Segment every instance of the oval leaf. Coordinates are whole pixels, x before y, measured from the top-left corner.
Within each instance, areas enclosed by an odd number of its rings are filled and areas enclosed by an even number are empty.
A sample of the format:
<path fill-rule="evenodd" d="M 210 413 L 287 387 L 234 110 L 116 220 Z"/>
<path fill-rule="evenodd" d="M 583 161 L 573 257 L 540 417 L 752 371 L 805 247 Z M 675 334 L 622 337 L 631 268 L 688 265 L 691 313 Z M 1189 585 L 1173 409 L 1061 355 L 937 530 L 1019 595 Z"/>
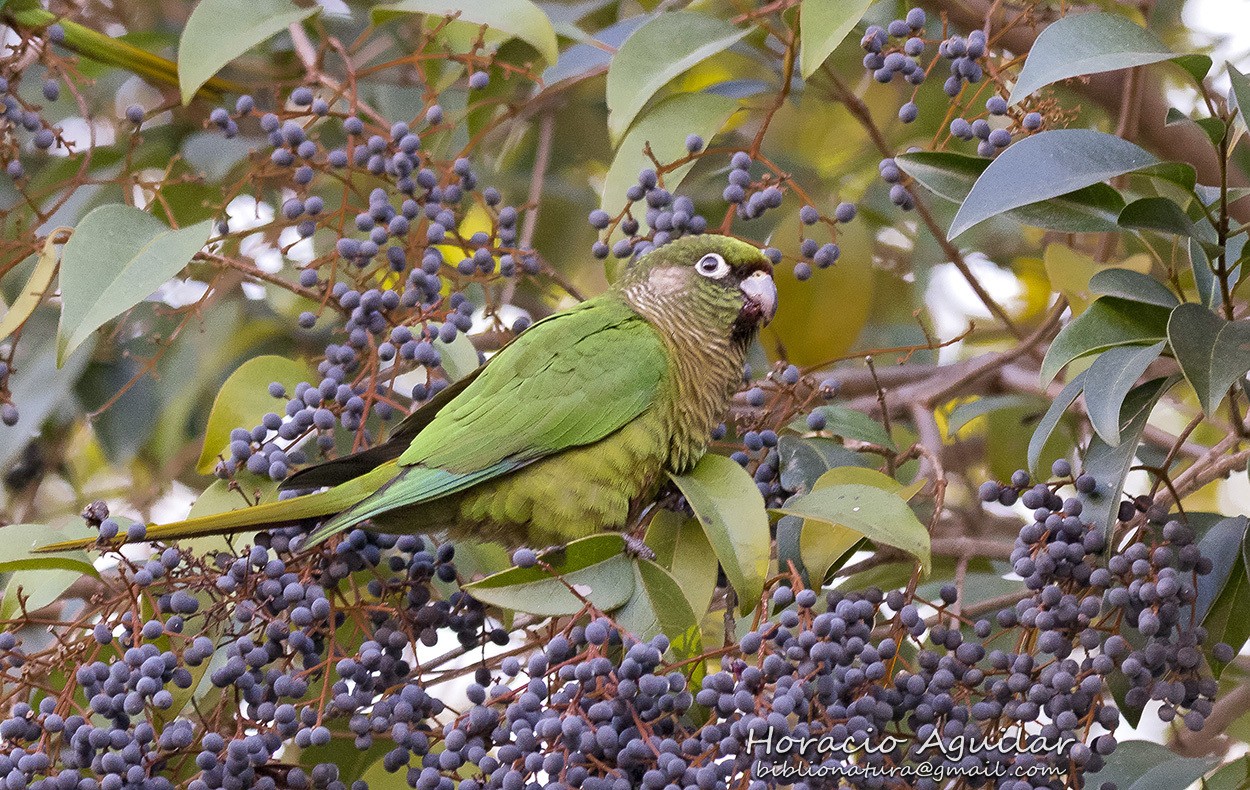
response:
<path fill-rule="evenodd" d="M 815 490 L 808 494 L 794 498 L 776 512 L 843 525 L 860 533 L 874 542 L 892 546 L 910 553 L 920 561 L 926 575 L 930 568 L 930 541 L 928 532 L 905 501 L 898 495 L 872 485 L 858 484 L 843 484 Z"/>
<path fill-rule="evenodd" d="M 1175 202 L 1167 198 L 1155 196 L 1138 199 L 1126 205 L 1117 219 L 1118 224 L 1125 228 L 1156 231 L 1178 236 L 1200 238 L 1207 234 L 1196 225 Z"/>
<path fill-rule="evenodd" d="M 800 558 L 812 581 L 819 587 L 833 565 L 855 547 L 864 537 L 860 532 L 842 525 L 816 519 L 803 519 L 799 542 Z M 860 483 L 896 493 L 902 490 L 902 485 L 895 480 L 875 470 L 858 467 L 840 467 L 828 471 L 815 481 L 811 490 L 827 488 L 838 484 Z"/>
<path fill-rule="evenodd" d="M 669 474 L 698 518 L 729 581 L 738 596 L 740 612 L 744 615 L 753 610 L 759 602 L 768 568 L 771 546 L 768 517 L 763 498 L 751 476 L 732 459 L 707 453 L 689 473 L 683 475 Z"/>
<path fill-rule="evenodd" d="M 700 616 L 708 611 L 714 593 L 718 575 L 718 563 L 714 552 L 698 520 L 669 510 L 659 510 L 648 526 L 644 543 L 656 553 L 656 562 L 670 571 L 677 581 L 695 613 Z"/>
<path fill-rule="evenodd" d="M 319 12 L 319 7 L 300 8 L 285 0 L 200 0 L 188 19 L 180 39 L 178 53 L 178 75 L 183 105 L 188 104 L 200 88 L 228 63 L 269 38 Z"/>
<path fill-rule="evenodd" d="M 1227 321 L 1201 305 L 1189 303 L 1175 307 L 1167 324 L 1167 333 L 1174 353 L 1186 378 L 1197 394 L 1206 415 L 1214 415 L 1228 391 L 1250 368 L 1250 320 Z"/>
<path fill-rule="evenodd" d="M 1130 301 L 1112 296 L 1098 298 L 1086 311 L 1063 327 L 1047 351 L 1040 370 L 1042 384 L 1048 384 L 1063 367 L 1073 360 L 1090 353 L 1121 345 L 1140 345 L 1153 343 L 1166 337 L 1169 311 L 1164 308 Z"/>
<path fill-rule="evenodd" d="M 15 572 L 9 578 L 0 603 L 0 619 L 8 620 L 17 617 L 22 608 L 20 599 L 24 599 L 26 613 L 32 613 L 45 607 L 57 600 L 72 584 L 82 577 L 82 571 L 57 568 L 35 570 L 24 570 Z"/>
<path fill-rule="evenodd" d="M 1083 390 L 1087 371 L 1083 371 L 1068 382 L 1050 405 L 1035 429 L 1030 439 L 1027 452 L 1028 469 L 1036 475 L 1039 460 L 1047 442 L 1067 410 Z"/>
<path fill-rule="evenodd" d="M 550 20 L 543 10 L 529 0 L 460 0 L 404 0 L 396 3 L 375 8 L 372 15 L 376 24 L 402 14 L 415 13 L 441 17 L 456 17 L 458 21 L 479 25 L 484 25 L 522 40 L 534 47 L 548 64 L 555 64 L 559 57 L 556 33 Z"/>
<path fill-rule="evenodd" d="M 1158 165 L 1160 160 L 1140 147 L 1113 135 L 1085 129 L 1066 129 L 1042 132 L 1025 138 L 1011 145 L 989 164 L 973 186 L 956 215 L 947 236 L 952 239 L 989 218 L 1020 207 L 1057 197 L 1127 173 Z"/>
<path fill-rule="evenodd" d="M 1179 377 L 1154 379 L 1133 389 L 1126 397 L 1120 413 L 1120 445 L 1110 446 L 1097 435 L 1091 437 L 1083 459 L 1084 472 L 1094 477 L 1099 482 L 1093 492 L 1078 494 L 1088 519 L 1107 533 L 1114 525 L 1125 479 L 1133 463 L 1140 439 L 1154 405 L 1162 395 Z"/>
<path fill-rule="evenodd" d="M 647 640 L 659 634 L 669 636 L 672 652 L 681 659 L 701 653 L 698 619 L 675 578 L 661 566 L 649 560 L 636 560 L 633 564 L 633 594 L 613 615 L 614 621 L 638 639 Z"/>
<path fill-rule="evenodd" d="M 1105 184 L 1097 183 L 1051 199 L 1013 209 L 1004 215 L 1026 225 L 1067 232 L 1109 232 L 1118 230 L 1117 219 L 1125 204 L 1124 200 L 1115 189 Z M 902 170 L 931 192 L 949 201 L 962 203 L 978 178 L 992 160 L 950 152 L 919 151 L 895 156 L 895 161 Z"/>
<path fill-rule="evenodd" d="M 631 561 L 624 554 L 624 539 L 618 534 L 600 534 L 573 541 L 566 546 L 541 553 L 539 559 L 550 565 L 558 578 L 542 567 L 512 568 L 466 585 L 462 588 L 484 603 L 543 617 L 569 615 L 579 611 L 585 606 L 579 595 L 602 611 L 612 610 L 625 604 L 634 592 L 635 584 Z"/>
<path fill-rule="evenodd" d="M 1247 113 L 1250 113 L 1250 79 L 1233 65 L 1226 62 L 1227 71 L 1231 87 L 1230 93 L 1237 106 L 1236 118 L 1243 132 L 1250 130 L 1250 123 L 1247 119 Z"/>
<path fill-rule="evenodd" d="M 1203 556 L 1212 559 L 1212 571 L 1198 578 L 1194 611 L 1199 622 L 1205 624 L 1214 604 L 1230 585 L 1240 586 L 1245 577 L 1244 565 L 1242 561 L 1243 545 L 1248 536 L 1247 529 L 1250 522 L 1245 516 L 1221 518 L 1203 534 L 1198 544 Z"/>
<path fill-rule="evenodd" d="M 99 578 L 99 574 L 87 554 L 81 550 L 52 555 L 32 553 L 36 545 L 46 543 L 51 530 L 46 524 L 11 524 L 0 529 L 0 573 L 10 573 L 19 571 L 60 570 L 70 571 Z"/>
<path fill-rule="evenodd" d="M 854 28 L 872 4 L 872 0 L 803 0 L 800 9 L 800 70 L 804 79 L 810 78 L 836 48 Z"/>
<path fill-rule="evenodd" d="M 1114 447 L 1120 443 L 1120 413 L 1123 402 L 1128 392 L 1165 347 L 1167 341 L 1161 341 L 1151 346 L 1122 346 L 1111 348 L 1099 355 L 1089 369 L 1084 391 L 1087 410 L 1093 428 L 1107 444 Z"/>
<path fill-rule="evenodd" d="M 1107 758 L 1105 767 L 1096 774 L 1098 783 L 1106 781 L 1113 782 L 1119 790 L 1157 790 L 1161 788 L 1187 788 L 1220 762 L 1218 757 L 1181 757 L 1164 746 L 1150 741 L 1131 740 L 1121 742 L 1113 754 Z"/>
<path fill-rule="evenodd" d="M 63 249 L 59 280 L 63 304 L 58 343 L 58 366 L 95 330 L 145 299 L 184 268 L 205 245 L 212 231 L 212 221 L 208 220 L 180 230 L 172 230 L 158 219 L 139 209 L 121 204 L 111 204 L 95 208 L 81 220 Z"/>
<path fill-rule="evenodd" d="M 807 493 L 816 480 L 832 468 L 846 466 L 863 466 L 870 463 L 864 456 L 843 446 L 839 441 L 824 437 L 799 437 L 787 434 L 781 437 L 778 444 L 779 476 L 783 489 L 797 493 Z M 808 430 L 800 417 L 799 426 L 794 430 Z"/>
<path fill-rule="evenodd" d="M 737 101 L 726 97 L 707 93 L 686 93 L 673 96 L 658 104 L 632 127 L 622 142 L 604 180 L 600 206 L 610 213 L 616 213 L 626 201 L 625 193 L 630 186 L 637 183 L 639 171 L 654 164 L 644 153 L 647 145 L 661 163 L 674 161 L 686 155 L 685 141 L 688 134 L 696 134 L 709 141 L 726 123 L 737 107 Z M 666 189 L 675 190 L 692 166 L 692 162 L 665 173 L 664 181 Z"/>
<path fill-rule="evenodd" d="M 659 15 L 631 34 L 613 57 L 608 71 L 606 97 L 609 111 L 608 128 L 614 140 L 620 139 L 643 107 L 664 85 L 696 64 L 734 44 L 750 32 L 748 28 L 737 28 L 725 21 L 702 14 L 682 11 Z"/>
<path fill-rule="evenodd" d="M 1156 305 L 1170 309 L 1179 304 L 1176 296 L 1162 283 L 1154 278 L 1140 272 L 1121 268 L 1111 268 L 1096 273 L 1089 279 L 1089 288 L 1091 292 L 1101 295 L 1110 295 L 1133 301 Z"/>
<path fill-rule="evenodd" d="M 993 395 L 980 397 L 960 404 L 951 411 L 947 419 L 947 436 L 952 439 L 970 423 L 977 418 L 1007 409 L 1038 408 L 1044 400 L 1032 395 L 1016 394 L 1018 395 Z"/>
<path fill-rule="evenodd" d="M 895 450 L 895 444 L 882 425 L 865 414 L 845 407 L 835 406 L 823 406 L 813 410 L 825 415 L 826 425 L 822 430 L 844 438 L 853 439 Z"/>
<path fill-rule="evenodd" d="M 304 363 L 273 355 L 264 355 L 244 362 L 224 382 L 215 399 L 208 418 L 203 447 L 196 469 L 203 474 L 211 474 L 217 463 L 217 456 L 229 446 L 229 432 L 235 428 L 248 428 L 259 424 L 265 414 L 274 410 L 282 412 L 274 407 L 282 403 L 268 394 L 268 385 L 274 381 L 282 383 L 290 392 L 299 381 L 307 380 L 310 371 Z"/>
<path fill-rule="evenodd" d="M 1073 77 L 1118 70 L 1178 58 L 1154 34 L 1118 14 L 1093 12 L 1065 16 L 1048 25 L 1038 36 L 1029 52 L 1019 77 L 1011 92 L 1009 101 L 1012 105 L 1045 85 Z"/>

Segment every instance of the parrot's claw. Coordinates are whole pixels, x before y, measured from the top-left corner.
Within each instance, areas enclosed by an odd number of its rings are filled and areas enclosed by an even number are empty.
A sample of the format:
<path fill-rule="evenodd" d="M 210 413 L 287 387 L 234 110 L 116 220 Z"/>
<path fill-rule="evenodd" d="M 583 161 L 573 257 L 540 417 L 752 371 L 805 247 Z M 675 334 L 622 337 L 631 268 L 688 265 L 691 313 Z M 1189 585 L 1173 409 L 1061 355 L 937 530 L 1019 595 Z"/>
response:
<path fill-rule="evenodd" d="M 635 558 L 647 560 L 655 560 L 656 556 L 655 552 L 639 537 L 632 535 L 624 535 L 626 555 Z"/>

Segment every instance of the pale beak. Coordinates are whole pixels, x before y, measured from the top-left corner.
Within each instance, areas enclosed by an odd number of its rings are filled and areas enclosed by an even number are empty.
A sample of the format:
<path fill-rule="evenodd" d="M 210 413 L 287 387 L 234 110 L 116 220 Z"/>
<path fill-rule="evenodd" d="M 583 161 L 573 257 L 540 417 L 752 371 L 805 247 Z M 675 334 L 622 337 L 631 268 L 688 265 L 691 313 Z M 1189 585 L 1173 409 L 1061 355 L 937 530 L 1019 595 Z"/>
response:
<path fill-rule="evenodd" d="M 767 271 L 757 270 L 741 283 L 740 288 L 747 297 L 748 305 L 753 306 L 765 325 L 774 317 L 777 308 L 778 294 L 774 280 Z"/>

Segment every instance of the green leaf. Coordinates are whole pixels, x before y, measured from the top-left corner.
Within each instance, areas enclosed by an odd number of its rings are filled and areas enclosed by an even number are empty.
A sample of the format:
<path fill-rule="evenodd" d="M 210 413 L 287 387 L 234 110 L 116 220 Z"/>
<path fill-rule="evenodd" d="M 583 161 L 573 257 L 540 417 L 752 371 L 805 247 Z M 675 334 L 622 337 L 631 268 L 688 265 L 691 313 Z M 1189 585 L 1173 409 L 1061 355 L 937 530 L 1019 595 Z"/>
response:
<path fill-rule="evenodd" d="M 1218 146 L 1224 136 L 1226 130 L 1222 121 L 1215 117 L 1191 117 L 1175 107 L 1169 107 L 1166 116 L 1165 125 L 1170 126 L 1180 123 L 1191 123 L 1198 126 L 1207 136 L 1213 145 Z"/>
<path fill-rule="evenodd" d="M 319 12 L 319 7 L 300 8 L 285 0 L 200 0 L 189 17 L 180 38 L 178 53 L 178 75 L 183 105 L 188 104 L 199 89 L 231 61 L 273 36 Z"/>
<path fill-rule="evenodd" d="M 1150 346 L 1119 346 L 1108 349 L 1098 356 L 1088 370 L 1084 392 L 1087 411 L 1093 428 L 1107 444 L 1114 447 L 1120 443 L 1120 417 L 1121 407 L 1128 392 L 1165 347 L 1167 341 L 1160 341 Z"/>
<path fill-rule="evenodd" d="M 1048 349 L 1042 364 L 1040 376 L 1042 384 L 1048 384 L 1060 370 L 1070 362 L 1084 355 L 1120 345 L 1136 345 L 1151 344 L 1166 337 L 1169 311 L 1165 308 L 1130 301 L 1113 296 L 1105 296 L 1094 301 L 1086 311 L 1063 327 Z"/>
<path fill-rule="evenodd" d="M 872 4 L 872 0 L 803 0 L 800 7 L 800 71 L 804 79 L 809 79 L 854 28 Z"/>
<path fill-rule="evenodd" d="M 0 321 L 0 341 L 4 340 L 25 323 L 42 301 L 49 289 L 58 269 L 58 258 L 56 245 L 53 240 L 58 236 L 58 230 L 53 231 L 45 238 L 43 248 L 28 279 Z"/>
<path fill-rule="evenodd" d="M 848 449 L 833 439 L 822 437 L 800 437 L 784 434 L 778 443 L 779 475 L 782 485 L 786 490 L 798 493 L 806 493 L 818 478 L 832 468 L 847 466 L 864 466 L 870 463 L 862 454 Z"/>
<path fill-rule="evenodd" d="M 1248 520 L 1243 516 L 1221 521 L 1204 536 L 1200 545 L 1204 556 L 1211 557 L 1214 565 L 1212 573 L 1199 578 L 1198 599 L 1194 607 L 1199 614 L 1199 621 L 1209 632 L 1208 646 L 1222 641 L 1232 647 L 1237 654 L 1250 637 L 1250 618 L 1245 615 L 1250 606 L 1250 536 L 1247 530 Z M 1210 596 L 1217 570 L 1224 571 L 1222 582 L 1213 601 Z M 1225 666 L 1211 657 L 1210 660 L 1218 678 Z M 1207 540 L 1215 538 L 1218 530 L 1222 539 L 1216 544 Z M 1226 569 L 1222 567 L 1229 556 L 1233 560 Z"/>
<path fill-rule="evenodd" d="M 1103 529 L 1107 534 L 1114 525 L 1124 483 L 1133 462 L 1139 442 L 1154 404 L 1177 378 L 1156 378 L 1135 388 L 1126 397 L 1120 413 L 1120 444 L 1114 447 L 1104 442 L 1096 435 L 1091 438 L 1084 457 L 1084 471 L 1097 481 L 1097 488 L 1089 494 L 1077 494 L 1084 507 L 1083 512 L 1090 522 Z"/>
<path fill-rule="evenodd" d="M 682 492 L 701 524 L 729 582 L 738 596 L 740 613 L 744 615 L 753 610 L 759 602 L 768 568 L 771 544 L 768 517 L 763 498 L 751 476 L 730 458 L 709 453 L 688 473 L 680 475 L 670 473 L 670 477 Z"/>
<path fill-rule="evenodd" d="M 671 572 L 679 584 L 696 615 L 702 615 L 708 611 L 715 589 L 719 568 L 715 553 L 702 527 L 697 520 L 669 510 L 661 510 L 650 520 L 644 541 L 656 554 L 656 562 Z"/>
<path fill-rule="evenodd" d="M 1157 231 L 1173 235 L 1185 237 L 1200 238 L 1203 234 L 1185 212 L 1173 201 L 1167 198 L 1155 196 L 1139 199 L 1127 204 L 1120 214 L 1117 221 L 1119 225 L 1126 228 Z"/>
<path fill-rule="evenodd" d="M 847 439 L 852 439 L 866 442 L 890 449 L 896 449 L 894 442 L 881 424 L 861 412 L 839 406 L 822 406 L 812 410 L 823 414 L 826 420 L 826 426 L 822 430 Z"/>
<path fill-rule="evenodd" d="M 1136 145 L 1116 136 L 1086 129 L 1065 129 L 1041 132 L 1014 143 L 990 163 L 975 183 L 952 222 L 948 235 L 951 240 L 985 220 L 1013 209 L 1057 197 L 1124 174 L 1141 170 L 1160 164 L 1158 158 Z"/>
<path fill-rule="evenodd" d="M 1118 14 L 1093 12 L 1065 16 L 1050 24 L 1040 33 L 1030 49 L 1024 65 L 1010 95 L 1009 103 L 1013 104 L 1046 85 L 1073 77 L 1118 70 L 1178 58 L 1154 34 Z"/>
<path fill-rule="evenodd" d="M 63 28 L 65 35 L 61 45 L 90 60 L 82 65 L 82 71 L 100 73 L 99 63 L 132 71 L 154 85 L 178 85 L 177 64 L 131 43 L 128 39 L 141 38 L 141 34 L 132 33 L 121 36 L 111 36 L 82 25 L 60 15 L 36 6 L 12 10 L 13 19 L 22 27 L 43 28 L 55 22 Z M 243 91 L 243 86 L 215 77 L 205 82 L 200 93 L 218 97 L 225 91 Z"/>
<path fill-rule="evenodd" d="M 61 570 L 70 571 L 99 578 L 99 574 L 88 555 L 82 551 L 68 552 L 54 555 L 33 553 L 32 549 L 49 542 L 50 527 L 40 524 L 11 524 L 0 529 L 0 573 L 10 573 L 20 571 Z"/>
<path fill-rule="evenodd" d="M 68 411 L 75 397 L 75 386 L 91 358 L 96 339 L 91 337 L 61 366 L 57 366 L 54 310 L 45 306 L 35 312 L 24 327 L 22 341 L 17 344 L 12 367 L 16 372 L 8 380 L 11 401 L 20 410 L 21 420 L 18 425 L 6 431 L 0 431 L 0 468 L 11 469 L 14 461 L 23 454 L 32 440 L 38 436 L 44 421 L 49 415 L 64 407 Z"/>
<path fill-rule="evenodd" d="M 631 34 L 612 58 L 607 77 L 606 99 L 609 111 L 608 126 L 613 140 L 619 140 L 646 103 L 667 83 L 700 62 L 734 44 L 750 32 L 750 28 L 738 28 L 725 21 L 699 13 L 679 11 L 659 15 Z"/>
<path fill-rule="evenodd" d="M 1233 580 L 1233 571 L 1243 552 L 1242 548 L 1247 536 L 1247 528 L 1250 524 L 1246 516 L 1221 518 L 1208 528 L 1197 543 L 1204 556 L 1210 558 L 1213 566 L 1211 572 L 1198 578 L 1194 608 L 1199 622 L 1205 622 L 1216 600 Z"/>
<path fill-rule="evenodd" d="M 661 633 L 669 637 L 673 653 L 681 659 L 701 654 L 701 643 L 697 617 L 676 579 L 664 568 L 652 561 L 639 559 L 633 562 L 633 594 L 613 615 L 614 621 L 639 639 L 647 640 Z"/>
<path fill-rule="evenodd" d="M 1215 308 L 1222 302 L 1222 296 L 1216 283 L 1214 273 L 1205 249 L 1196 239 L 1190 239 L 1188 246 L 1188 255 L 1196 289 L 1202 304 Z"/>
<path fill-rule="evenodd" d="M 1151 741 L 1130 740 L 1120 742 L 1114 753 L 1106 758 L 1105 767 L 1095 775 L 1098 782 L 1113 782 L 1119 790 L 1159 790 L 1163 788 L 1187 788 L 1220 762 L 1217 757 L 1200 757 L 1188 758 L 1180 757 L 1166 747 Z"/>
<path fill-rule="evenodd" d="M 1250 79 L 1230 63 L 1226 63 L 1231 86 L 1231 95 L 1237 106 L 1237 118 L 1243 132 L 1250 130 L 1250 121 L 1247 117 L 1247 112 L 1250 112 Z"/>
<path fill-rule="evenodd" d="M 626 37 L 649 19 L 650 14 L 631 16 L 595 32 L 592 38 L 561 51 L 558 62 L 545 70 L 542 75 L 543 85 L 549 86 L 566 79 L 586 75 L 593 71 L 604 68 L 609 64 L 612 55 Z M 546 9 L 554 15 L 566 7 L 547 5 Z"/>
<path fill-rule="evenodd" d="M 629 187 L 637 182 L 639 171 L 654 165 L 644 152 L 648 144 L 656 158 L 663 163 L 674 161 L 686 155 L 685 141 L 688 134 L 696 134 L 709 141 L 726 123 L 737 107 L 737 102 L 727 97 L 706 93 L 682 93 L 664 100 L 643 116 L 628 132 L 618 148 L 603 184 L 600 206 L 613 215 L 626 203 L 625 193 Z M 664 174 L 664 185 L 670 191 L 675 190 L 693 165 L 692 161 Z"/>
<path fill-rule="evenodd" d="M 559 58 L 558 44 L 555 31 L 547 14 L 530 0 L 491 0 L 485 3 L 478 0 L 402 0 L 396 3 L 373 8 L 373 21 L 379 24 L 403 14 L 416 13 L 440 17 L 457 15 L 457 21 L 486 26 L 520 39 L 533 46 L 548 64 L 555 64 Z"/>
<path fill-rule="evenodd" d="M 434 348 L 439 351 L 441 366 L 444 371 L 452 382 L 459 380 L 473 371 L 479 366 L 478 352 L 470 339 L 462 332 L 458 332 L 456 336 L 449 344 L 437 338 L 431 342 Z"/>
<path fill-rule="evenodd" d="M 205 245 L 212 231 L 212 222 L 208 220 L 180 230 L 173 230 L 143 210 L 120 204 L 109 204 L 94 209 L 81 220 L 63 248 L 59 280 L 63 306 L 59 333 L 58 366 L 95 330 L 145 299 L 184 268 Z"/>
<path fill-rule="evenodd" d="M 25 608 L 28 613 L 32 613 L 56 601 L 71 585 L 82 577 L 83 573 L 78 570 L 69 570 L 61 568 L 16 571 L 10 576 L 0 602 L 0 620 L 8 620 L 18 616 L 21 610 L 19 599 L 19 590 L 25 598 Z"/>
<path fill-rule="evenodd" d="M 1250 368 L 1250 320 L 1227 321 L 1201 305 L 1189 303 L 1175 307 L 1167 324 L 1168 337 L 1174 354 L 1186 378 L 1197 394 L 1204 411 L 1209 416 L 1214 415 L 1228 391 Z"/>
<path fill-rule="evenodd" d="M 1015 208 L 1004 215 L 1026 225 L 1067 232 L 1109 232 L 1118 230 L 1117 219 L 1125 204 L 1119 192 L 1104 183 L 1096 183 L 1051 199 Z M 961 204 L 992 159 L 947 152 L 920 151 L 896 156 L 895 161 L 902 170 L 931 192 L 949 201 Z"/>
<path fill-rule="evenodd" d="M 626 603 L 634 593 L 635 583 L 630 559 L 624 554 L 624 539 L 618 534 L 607 533 L 587 537 L 539 554 L 540 561 L 550 565 L 556 576 L 539 566 L 528 568 L 511 568 L 466 585 L 462 588 L 483 603 L 544 617 L 569 615 L 580 611 L 584 605 L 579 595 L 602 611 L 612 610 Z"/>
<path fill-rule="evenodd" d="M 203 446 L 196 468 L 202 474 L 211 474 L 217 463 L 217 456 L 229 446 L 229 432 L 235 428 L 248 428 L 259 424 L 265 413 L 276 410 L 281 401 L 269 395 L 268 384 L 279 381 L 291 392 L 296 383 L 307 380 L 311 372 L 306 364 L 275 355 L 263 355 L 244 362 L 224 382 L 216 397 L 209 413 Z"/>
<path fill-rule="evenodd" d="M 930 568 L 930 540 L 926 528 L 916 517 L 910 506 L 898 495 L 874 486 L 862 484 L 843 484 L 815 490 L 808 494 L 794 497 L 776 512 L 838 524 L 857 531 L 872 541 L 904 550 L 919 559 L 927 576 Z"/>
<path fill-rule="evenodd" d="M 1250 756 L 1244 756 L 1231 762 L 1225 764 L 1202 781 L 1200 790 L 1246 790 L 1250 785 Z"/>
<path fill-rule="evenodd" d="M 845 525 L 832 523 L 821 519 L 803 519 L 799 542 L 800 558 L 813 584 L 819 586 L 827 576 L 830 569 L 865 538 L 862 533 Z M 843 467 L 830 470 L 813 483 L 812 491 L 838 485 L 857 484 L 868 485 L 896 495 L 904 489 L 901 483 L 875 470 L 856 467 Z"/>
<path fill-rule="evenodd" d="M 1122 268 L 1110 268 L 1096 273 L 1089 279 L 1089 290 L 1095 294 L 1114 296 L 1128 300 L 1172 309 L 1179 303 L 1175 295 L 1160 281 L 1146 274 Z"/>
<path fill-rule="evenodd" d="M 1016 394 L 978 397 L 974 400 L 959 404 L 950 414 L 947 419 L 947 436 L 953 438 L 963 428 L 974 419 L 1002 409 L 1016 409 L 1024 407 L 1039 407 L 1046 401 L 1034 395 Z"/>

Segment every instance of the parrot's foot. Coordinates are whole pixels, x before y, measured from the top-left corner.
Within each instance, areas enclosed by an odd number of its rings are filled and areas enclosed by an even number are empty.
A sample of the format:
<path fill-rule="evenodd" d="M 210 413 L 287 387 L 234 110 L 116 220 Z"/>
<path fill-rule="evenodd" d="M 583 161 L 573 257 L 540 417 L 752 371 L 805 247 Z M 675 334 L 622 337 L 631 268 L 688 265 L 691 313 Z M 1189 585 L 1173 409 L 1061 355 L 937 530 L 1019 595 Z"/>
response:
<path fill-rule="evenodd" d="M 655 552 L 647 546 L 643 540 L 637 536 L 626 534 L 624 537 L 626 555 L 635 558 L 650 560 L 654 560 L 656 556 Z"/>

